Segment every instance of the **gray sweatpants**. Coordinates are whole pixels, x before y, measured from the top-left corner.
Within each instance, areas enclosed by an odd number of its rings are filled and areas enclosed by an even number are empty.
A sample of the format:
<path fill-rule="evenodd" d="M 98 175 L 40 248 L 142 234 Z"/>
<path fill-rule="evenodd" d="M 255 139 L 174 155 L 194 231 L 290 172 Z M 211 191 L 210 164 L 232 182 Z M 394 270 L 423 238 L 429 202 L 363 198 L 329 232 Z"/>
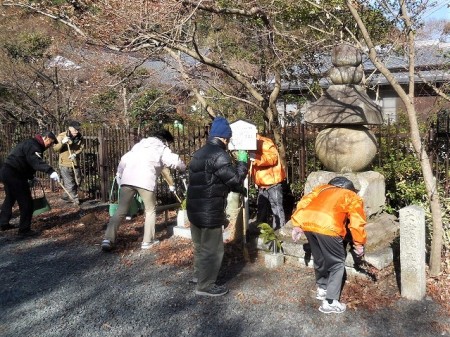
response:
<path fill-rule="evenodd" d="M 72 168 L 73 167 L 68 167 L 60 166 L 60 170 L 61 174 L 62 182 L 67 191 L 71 194 L 71 196 L 74 200 L 78 200 L 78 190 L 79 186 L 81 183 L 81 171 L 78 167 Z M 76 182 L 78 178 L 78 185 Z M 76 174 L 76 179 L 75 177 Z M 65 191 L 64 194 L 66 193 Z"/>
<path fill-rule="evenodd" d="M 327 290 L 327 299 L 332 299 L 339 300 L 340 296 L 345 269 L 345 260 L 346 254 L 342 238 L 338 236 L 330 236 L 312 232 L 305 232 L 305 235 L 308 240 L 313 258 L 317 286 Z"/>

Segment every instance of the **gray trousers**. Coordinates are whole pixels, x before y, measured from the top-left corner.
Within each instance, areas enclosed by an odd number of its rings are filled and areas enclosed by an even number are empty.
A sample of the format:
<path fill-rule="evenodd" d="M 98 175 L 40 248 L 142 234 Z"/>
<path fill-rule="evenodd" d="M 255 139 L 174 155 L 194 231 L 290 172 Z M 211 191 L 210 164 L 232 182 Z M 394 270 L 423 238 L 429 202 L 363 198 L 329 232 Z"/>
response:
<path fill-rule="evenodd" d="M 282 183 L 271 186 L 270 188 L 258 188 L 257 211 L 257 216 L 256 223 L 268 223 L 269 216 L 272 212 L 273 217 L 272 226 L 274 229 L 283 227 L 285 224 L 285 215 L 283 205 L 283 198 Z"/>
<path fill-rule="evenodd" d="M 311 251 L 313 257 L 316 281 L 317 286 L 327 290 L 327 299 L 332 299 L 339 300 L 340 296 L 345 269 L 345 259 L 346 255 L 342 237 L 337 236 L 335 237 L 312 232 L 305 232 L 306 237 L 310 245 Z"/>
<path fill-rule="evenodd" d="M 155 238 L 156 213 L 155 209 L 156 205 L 156 194 L 152 191 L 132 186 L 126 185 L 122 185 L 120 191 L 118 208 L 115 214 L 111 218 L 108 224 L 105 234 L 105 239 L 107 239 L 114 243 L 116 238 L 118 228 L 127 214 L 134 196 L 137 192 L 139 194 L 143 201 L 145 209 L 145 214 L 144 233 L 143 242 L 152 242 Z"/>
<path fill-rule="evenodd" d="M 60 166 L 60 170 L 61 174 L 62 182 L 64 186 L 71 195 L 71 196 L 74 200 L 78 200 L 78 189 L 80 183 L 81 185 L 81 170 L 77 167 L 75 167 L 75 173 L 73 167 L 68 167 Z M 76 182 L 75 174 L 78 180 L 78 185 Z M 66 192 L 63 193 L 66 195 Z"/>
<path fill-rule="evenodd" d="M 208 289 L 210 286 L 216 282 L 219 273 L 223 258 L 224 252 L 223 235 L 223 231 L 221 227 L 217 228 L 201 228 L 191 224 L 190 228 L 192 240 L 194 244 L 194 277 L 198 278 L 197 286 L 197 290 L 203 291 Z"/>

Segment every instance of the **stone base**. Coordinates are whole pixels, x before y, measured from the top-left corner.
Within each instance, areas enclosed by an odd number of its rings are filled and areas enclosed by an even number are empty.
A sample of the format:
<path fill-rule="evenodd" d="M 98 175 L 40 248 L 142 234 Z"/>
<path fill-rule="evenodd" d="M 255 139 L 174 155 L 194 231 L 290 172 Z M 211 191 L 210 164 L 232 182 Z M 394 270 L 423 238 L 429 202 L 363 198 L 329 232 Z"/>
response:
<path fill-rule="evenodd" d="M 270 253 L 266 252 L 264 256 L 265 260 L 265 266 L 270 269 L 277 268 L 283 265 L 284 263 L 284 257 L 282 253 Z"/>
<path fill-rule="evenodd" d="M 173 229 L 173 235 L 175 236 L 182 237 L 187 239 L 191 239 L 191 232 L 189 227 L 179 226 L 174 226 Z"/>
<path fill-rule="evenodd" d="M 337 176 L 344 176 L 353 182 L 356 188 L 360 190 L 358 194 L 361 196 L 364 201 L 365 210 L 367 217 L 382 212 L 385 202 L 385 181 L 384 176 L 379 173 L 374 171 L 370 171 L 351 173 L 341 173 L 326 171 L 314 171 L 307 178 L 304 191 L 305 195 L 312 191 L 312 189 L 319 185 L 328 183 L 333 178 Z"/>
<path fill-rule="evenodd" d="M 394 257 L 393 242 L 398 238 L 399 228 L 397 220 L 394 216 L 385 213 L 381 213 L 370 220 L 366 227 L 368 241 L 366 245 L 365 259 L 367 263 L 379 270 L 387 267 L 393 263 Z M 308 242 L 304 234 L 298 242 L 293 242 L 290 236 L 292 229 L 292 222 L 288 221 L 282 230 L 277 231 L 277 235 L 283 242 L 282 246 L 285 260 L 302 267 L 313 267 L 313 261 Z M 368 276 L 354 269 L 354 262 L 351 254 L 349 251 L 345 263 L 347 270 L 351 270 L 353 275 L 358 276 Z M 255 242 L 253 244 L 258 250 L 265 251 L 269 249 L 268 245 L 263 244 L 263 240 L 259 238 L 254 238 Z"/>
<path fill-rule="evenodd" d="M 192 239 L 191 234 L 190 227 L 180 226 L 176 225 L 178 226 L 173 226 L 172 231 L 174 236 L 180 237 L 188 239 Z M 224 231 L 223 236 L 223 242 L 226 243 L 230 241 L 230 232 L 228 231 Z"/>

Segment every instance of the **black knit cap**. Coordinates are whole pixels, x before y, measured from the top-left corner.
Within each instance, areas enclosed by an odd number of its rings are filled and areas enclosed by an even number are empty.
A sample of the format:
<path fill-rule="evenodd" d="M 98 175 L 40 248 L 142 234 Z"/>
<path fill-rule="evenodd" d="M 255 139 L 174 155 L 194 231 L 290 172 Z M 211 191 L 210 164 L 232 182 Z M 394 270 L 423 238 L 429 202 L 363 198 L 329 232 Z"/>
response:
<path fill-rule="evenodd" d="M 164 129 L 160 129 L 156 131 L 155 131 L 153 135 L 153 137 L 155 137 L 163 141 L 168 141 L 166 142 L 171 143 L 174 141 L 174 137 L 173 136 L 168 130 Z"/>
<path fill-rule="evenodd" d="M 58 142 L 57 138 L 53 132 L 51 131 L 46 131 L 41 134 L 41 135 L 43 138 L 46 137 L 53 140 L 54 142 L 54 144 L 58 144 Z"/>
<path fill-rule="evenodd" d="M 72 127 L 77 130 L 79 130 L 81 127 L 81 123 L 77 121 L 69 121 L 68 126 L 68 127 Z"/>
<path fill-rule="evenodd" d="M 330 180 L 328 184 L 331 185 L 338 187 L 347 189 L 357 193 L 358 191 L 355 187 L 352 181 L 342 176 L 338 176 Z"/>

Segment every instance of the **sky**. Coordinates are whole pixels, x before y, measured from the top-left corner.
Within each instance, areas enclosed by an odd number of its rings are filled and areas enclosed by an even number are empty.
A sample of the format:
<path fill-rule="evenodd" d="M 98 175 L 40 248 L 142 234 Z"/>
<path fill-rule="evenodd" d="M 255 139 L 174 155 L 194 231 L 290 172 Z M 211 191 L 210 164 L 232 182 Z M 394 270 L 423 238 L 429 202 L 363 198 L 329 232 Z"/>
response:
<path fill-rule="evenodd" d="M 450 0 L 437 0 L 437 5 L 425 11 L 423 15 L 424 20 L 437 19 L 445 19 L 450 20 L 450 7 L 449 9 Z"/>

